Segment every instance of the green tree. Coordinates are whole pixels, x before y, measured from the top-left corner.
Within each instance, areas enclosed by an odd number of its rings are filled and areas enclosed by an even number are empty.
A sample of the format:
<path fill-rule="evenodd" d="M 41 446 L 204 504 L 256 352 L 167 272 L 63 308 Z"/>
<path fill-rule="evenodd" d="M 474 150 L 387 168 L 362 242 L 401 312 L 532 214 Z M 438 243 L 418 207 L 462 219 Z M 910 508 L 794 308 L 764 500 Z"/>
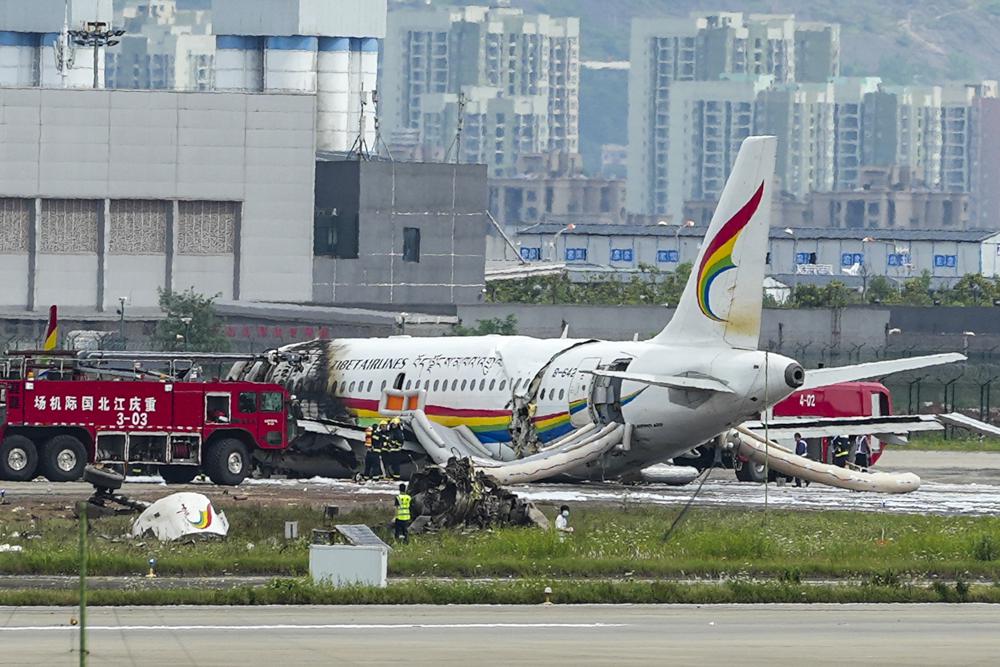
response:
<path fill-rule="evenodd" d="M 998 296 L 997 281 L 986 278 L 979 274 L 967 274 L 948 290 L 941 291 L 943 305 L 974 306 L 982 306 L 991 305 Z"/>
<path fill-rule="evenodd" d="M 458 336 L 477 336 L 494 334 L 507 335 L 517 335 L 517 318 L 513 315 L 509 315 L 505 318 L 493 318 L 485 320 L 478 320 L 476 327 L 465 327 L 460 325 L 455 327 L 452 334 Z"/>
<path fill-rule="evenodd" d="M 933 304 L 933 292 L 930 287 L 931 281 L 931 276 L 930 272 L 926 270 L 922 272 L 921 276 L 907 279 L 903 284 L 900 293 L 900 303 L 905 305 L 922 306 L 928 306 Z"/>
<path fill-rule="evenodd" d="M 159 290 L 159 306 L 167 316 L 158 323 L 151 341 L 157 349 L 167 351 L 226 352 L 229 348 L 229 343 L 214 312 L 214 303 L 220 294 L 208 298 L 190 288 L 183 292 L 175 292 L 168 290 Z"/>
<path fill-rule="evenodd" d="M 876 275 L 869 279 L 866 290 L 865 298 L 868 303 L 878 303 L 887 304 L 892 303 L 898 300 L 898 294 L 896 289 L 891 282 L 886 276 Z"/>

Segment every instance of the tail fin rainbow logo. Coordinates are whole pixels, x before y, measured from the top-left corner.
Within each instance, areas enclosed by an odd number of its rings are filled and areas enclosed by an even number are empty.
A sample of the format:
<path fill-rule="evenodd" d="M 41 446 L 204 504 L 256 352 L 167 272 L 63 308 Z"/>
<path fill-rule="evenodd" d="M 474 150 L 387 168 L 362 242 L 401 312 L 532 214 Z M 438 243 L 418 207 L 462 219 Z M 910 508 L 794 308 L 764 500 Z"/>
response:
<path fill-rule="evenodd" d="M 698 268 L 697 299 L 700 311 L 711 320 L 724 323 L 726 320 L 717 316 L 712 310 L 710 298 L 711 288 L 715 280 L 724 273 L 736 267 L 732 260 L 732 255 L 735 244 L 741 233 L 758 209 L 764 192 L 763 181 L 752 197 L 722 227 L 710 243 Z"/>
<path fill-rule="evenodd" d="M 48 325 L 43 345 L 43 351 L 55 350 L 58 342 L 58 325 L 57 306 L 53 305 L 50 307 Z"/>

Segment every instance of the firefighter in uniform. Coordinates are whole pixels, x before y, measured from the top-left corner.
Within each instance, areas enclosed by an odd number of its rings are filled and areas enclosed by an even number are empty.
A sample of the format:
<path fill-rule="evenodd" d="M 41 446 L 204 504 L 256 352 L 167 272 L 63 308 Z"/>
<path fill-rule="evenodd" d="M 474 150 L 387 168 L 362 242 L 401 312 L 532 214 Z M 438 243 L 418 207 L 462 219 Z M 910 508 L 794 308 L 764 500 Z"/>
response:
<path fill-rule="evenodd" d="M 383 422 L 371 426 L 372 433 L 371 438 L 372 443 L 371 450 L 372 469 L 373 475 L 368 479 L 375 480 L 382 479 L 382 455 L 385 444 L 384 433 L 382 426 Z M 366 477 L 368 466 L 368 457 L 366 451 Z"/>
<path fill-rule="evenodd" d="M 833 461 L 834 465 L 843 468 L 849 460 L 850 450 L 850 441 L 847 436 L 840 435 L 834 438 L 833 443 Z"/>
<path fill-rule="evenodd" d="M 406 484 L 402 482 L 399 486 L 399 493 L 396 497 L 394 503 L 396 509 L 395 516 L 395 538 L 408 544 L 408 526 L 411 520 L 411 508 L 412 497 L 406 493 Z"/>
<path fill-rule="evenodd" d="M 401 479 L 400 468 L 400 461 L 403 455 L 404 434 L 400 418 L 395 416 L 387 426 L 387 437 L 390 444 L 388 449 L 390 453 L 389 460 L 389 468 L 391 476 L 395 480 Z"/>
<path fill-rule="evenodd" d="M 368 480 L 376 479 L 379 475 L 379 456 L 374 450 L 375 435 L 373 426 L 369 426 L 365 431 L 365 448 L 364 471 L 364 478 Z"/>

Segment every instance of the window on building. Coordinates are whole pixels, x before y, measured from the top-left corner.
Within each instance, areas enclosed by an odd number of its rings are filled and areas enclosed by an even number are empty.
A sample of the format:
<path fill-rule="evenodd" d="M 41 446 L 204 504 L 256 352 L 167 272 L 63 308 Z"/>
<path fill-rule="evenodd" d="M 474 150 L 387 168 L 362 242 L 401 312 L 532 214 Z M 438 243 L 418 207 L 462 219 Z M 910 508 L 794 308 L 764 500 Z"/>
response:
<path fill-rule="evenodd" d="M 957 268 L 957 255 L 934 255 L 934 264 L 935 268 Z"/>
<path fill-rule="evenodd" d="M 679 250 L 657 250 L 657 263 L 679 263 Z"/>
<path fill-rule="evenodd" d="M 539 261 L 541 258 L 541 251 L 540 247 L 524 247 L 523 245 L 520 249 L 520 254 L 522 259 L 528 261 Z"/>
<path fill-rule="evenodd" d="M 405 227 L 403 230 L 403 261 L 408 262 L 420 262 L 420 229 L 413 227 Z"/>
<path fill-rule="evenodd" d="M 863 264 L 864 260 L 864 256 L 863 253 L 842 253 L 841 262 L 842 267 L 850 267 Z"/>
<path fill-rule="evenodd" d="M 634 252 L 632 248 L 613 248 L 611 251 L 611 262 L 632 262 L 634 259 Z"/>
<path fill-rule="evenodd" d="M 359 218 L 357 214 L 350 216 L 338 215 L 336 209 L 316 209 L 314 219 L 314 253 L 319 256 L 326 256 L 341 259 L 356 259 L 359 255 Z"/>
<path fill-rule="evenodd" d="M 587 248 L 565 248 L 565 261 L 587 261 Z"/>

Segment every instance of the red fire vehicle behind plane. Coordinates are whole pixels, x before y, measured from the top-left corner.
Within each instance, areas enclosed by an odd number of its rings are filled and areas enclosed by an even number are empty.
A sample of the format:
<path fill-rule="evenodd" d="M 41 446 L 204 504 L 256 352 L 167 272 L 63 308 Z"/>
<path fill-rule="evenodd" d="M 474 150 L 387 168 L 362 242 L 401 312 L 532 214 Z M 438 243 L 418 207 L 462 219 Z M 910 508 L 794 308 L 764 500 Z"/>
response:
<path fill-rule="evenodd" d="M 850 417 L 880 417 L 892 415 L 892 405 L 890 392 L 883 384 L 876 382 L 849 382 L 796 392 L 774 406 L 772 413 L 776 421 L 784 417 L 816 417 L 827 418 Z M 832 462 L 832 457 L 829 451 L 829 441 L 839 433 L 831 432 L 828 437 L 816 442 L 810 443 L 810 456 L 814 458 L 819 455 L 821 461 Z M 874 465 L 882 454 L 881 443 L 873 436 L 869 436 L 871 448 L 870 464 Z"/>
<path fill-rule="evenodd" d="M 22 363 L 8 364 L 0 378 L 0 479 L 15 481 L 28 480 L 39 474 L 54 482 L 79 479 L 87 462 L 123 465 L 156 465 L 166 482 L 190 482 L 202 471 L 218 484 L 239 484 L 252 470 L 254 456 L 262 450 L 285 451 L 293 434 L 294 421 L 289 418 L 289 395 L 282 386 L 274 384 L 221 381 L 197 382 L 137 379 L 91 379 L 72 373 L 47 373 L 39 378 Z"/>

